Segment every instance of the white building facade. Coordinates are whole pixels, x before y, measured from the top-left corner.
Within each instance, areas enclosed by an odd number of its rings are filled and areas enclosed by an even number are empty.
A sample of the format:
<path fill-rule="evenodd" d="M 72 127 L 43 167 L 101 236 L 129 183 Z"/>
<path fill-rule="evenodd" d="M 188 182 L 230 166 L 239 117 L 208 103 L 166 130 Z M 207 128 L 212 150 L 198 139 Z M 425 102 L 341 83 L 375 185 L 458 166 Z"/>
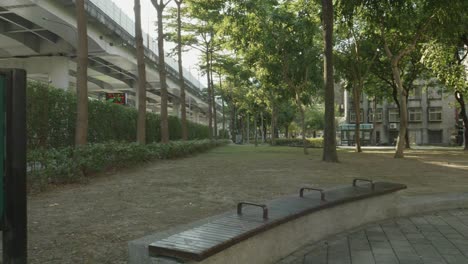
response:
<path fill-rule="evenodd" d="M 421 145 L 440 145 L 445 146 L 461 144 L 463 130 L 460 129 L 460 120 L 458 115 L 457 104 L 453 94 L 444 93 L 442 87 L 425 87 L 422 84 L 417 86 L 410 94 L 408 100 L 408 131 L 410 144 Z M 388 99 L 376 104 L 364 94 L 361 98 L 361 115 L 360 120 L 361 126 L 361 140 L 363 145 L 395 145 L 398 136 L 400 125 L 400 117 L 398 107 L 394 101 Z M 349 92 L 345 91 L 345 114 L 344 123 L 340 124 L 339 129 L 340 133 L 341 145 L 354 145 L 355 134 L 354 130 L 356 121 L 356 117 L 352 98 Z"/>

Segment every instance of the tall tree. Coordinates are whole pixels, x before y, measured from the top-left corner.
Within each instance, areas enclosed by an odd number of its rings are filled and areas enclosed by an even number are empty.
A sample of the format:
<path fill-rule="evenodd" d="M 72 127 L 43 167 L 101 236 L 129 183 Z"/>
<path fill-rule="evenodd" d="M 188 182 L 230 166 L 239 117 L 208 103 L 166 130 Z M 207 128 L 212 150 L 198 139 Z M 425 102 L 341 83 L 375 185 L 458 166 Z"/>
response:
<path fill-rule="evenodd" d="M 289 95 L 295 103 L 295 107 L 289 107 L 299 112 L 301 125 L 304 154 L 308 154 L 306 135 L 306 125 L 305 116 L 306 108 L 310 105 L 312 97 L 316 96 L 316 92 L 314 88 L 322 85 L 321 67 L 320 66 L 321 61 L 319 60 L 321 51 L 315 37 L 319 31 L 313 17 L 308 10 L 304 10 L 302 3 L 297 3 L 297 5 L 285 5 L 282 9 L 281 15 L 282 25 L 274 32 L 280 32 L 281 36 L 279 39 L 282 46 L 279 51 L 282 55 L 283 77 L 285 86 L 289 88 Z M 285 128 L 287 133 L 290 124 L 289 122 Z M 295 113 L 291 116 L 294 118 Z"/>
<path fill-rule="evenodd" d="M 424 54 L 422 60 L 424 64 L 435 73 L 438 79 L 445 84 L 449 91 L 452 91 L 459 105 L 460 111 L 459 116 L 463 120 L 464 134 L 464 150 L 468 151 L 468 118 L 466 108 L 466 103 L 465 98 L 468 97 L 468 88 L 466 84 L 468 79 L 468 67 L 464 65 L 463 61 L 467 60 L 468 52 L 463 46 L 468 46 L 468 34 L 459 38 L 459 42 L 445 43 L 438 41 L 433 41 L 426 44 L 424 48 Z"/>
<path fill-rule="evenodd" d="M 459 90 L 456 90 L 455 93 L 455 97 L 460 106 L 460 111 L 459 115 L 460 115 L 463 121 L 464 127 L 464 150 L 467 151 L 468 151 L 468 117 L 466 107 L 466 102 L 464 98 L 464 94 Z"/>
<path fill-rule="evenodd" d="M 434 38 L 423 45 L 423 55 L 421 60 L 424 65 L 429 68 L 446 87 L 448 91 L 453 92 L 459 105 L 460 113 L 460 117 L 463 121 L 464 133 L 465 151 L 468 151 L 468 119 L 465 100 L 468 96 L 468 88 L 467 84 L 468 80 L 468 19 L 468 1 L 464 0 L 452 0 L 447 7 L 446 12 L 442 13 L 445 23 L 437 23 L 436 26 L 431 27 L 436 33 Z"/>
<path fill-rule="evenodd" d="M 160 114 L 161 122 L 160 120 L 161 138 L 161 143 L 169 143 L 169 134 L 168 111 L 168 97 L 167 80 L 165 63 L 164 40 L 163 14 L 165 7 L 169 4 L 170 0 L 166 2 L 163 0 L 151 0 L 151 1 L 157 12 L 158 22 L 157 20 L 158 30 L 158 67 L 160 79 L 161 93 L 161 109 Z"/>
<path fill-rule="evenodd" d="M 333 6 L 332 0 L 322 0 L 322 15 L 323 25 L 324 47 L 324 76 L 325 98 L 325 125 L 324 138 L 323 161 L 330 162 L 338 162 L 338 157 L 336 147 L 335 115 L 334 100 L 334 87 L 333 64 L 333 25 L 334 21 Z"/>
<path fill-rule="evenodd" d="M 372 61 L 372 67 L 368 68 L 370 73 L 366 81 L 365 89 L 366 95 L 374 98 L 374 107 L 377 102 L 384 99 L 393 100 L 399 112 L 401 111 L 401 107 L 398 89 L 393 77 L 388 57 L 381 51 L 379 51 L 376 61 Z M 428 76 L 428 70 L 419 63 L 420 57 L 418 50 L 414 50 L 410 55 L 401 60 L 400 64 L 400 71 L 403 87 L 405 91 L 405 101 L 408 102 L 410 93 L 415 91 L 416 88 L 415 81 L 419 79 L 422 80 L 430 80 L 433 76 Z M 407 132 L 404 140 L 405 148 L 410 148 L 409 136 Z M 432 81 L 427 81 L 425 85 L 428 87 L 432 86 L 436 83 Z M 374 43 L 379 43 L 379 39 L 375 39 Z"/>
<path fill-rule="evenodd" d="M 136 55 L 137 55 L 138 80 L 137 97 L 138 110 L 137 131 L 137 142 L 140 144 L 146 144 L 146 72 L 144 51 L 142 31 L 141 24 L 141 9 L 140 0 L 134 0 L 135 26 Z"/>
<path fill-rule="evenodd" d="M 378 32 L 382 41 L 383 49 L 391 70 L 393 81 L 397 90 L 400 108 L 400 125 L 396 151 L 394 157 L 399 158 L 404 158 L 405 141 L 408 123 L 407 92 L 404 87 L 404 82 L 401 68 L 405 59 L 418 49 L 421 42 L 429 37 L 432 26 L 436 20 L 443 19 L 443 12 L 450 7 L 435 0 L 405 0 L 383 1 L 371 0 L 364 3 L 368 21 L 375 26 L 375 32 Z"/>
<path fill-rule="evenodd" d="M 210 139 L 213 139 L 213 97 L 212 93 L 213 93 L 211 78 L 211 73 L 210 75 L 211 68 L 210 64 L 211 58 L 211 51 L 210 53 L 212 40 L 205 31 L 201 35 L 203 39 L 205 50 L 204 49 L 205 54 L 206 66 L 205 65 L 206 72 L 205 70 L 207 81 L 207 90 L 208 96 L 207 100 L 208 104 L 208 109 L 207 113 L 208 123 L 209 133 L 208 135 Z"/>
<path fill-rule="evenodd" d="M 217 139 L 218 135 L 218 128 L 217 113 L 216 92 L 214 84 L 214 79 L 213 75 L 214 69 L 213 60 L 214 52 L 212 49 L 210 56 L 210 76 L 212 95 L 213 122 L 214 132 L 214 138 Z M 213 38 L 213 35 L 210 37 Z"/>
<path fill-rule="evenodd" d="M 203 53 L 202 59 L 204 64 L 203 69 L 207 79 L 207 87 L 209 108 L 207 114 L 210 137 L 211 139 L 218 128 L 215 128 L 216 102 L 214 101 L 215 91 L 214 93 L 213 67 L 212 65 L 214 53 L 218 48 L 218 44 L 216 40 L 216 26 L 222 19 L 221 8 L 225 5 L 225 1 L 217 0 L 202 0 L 198 1 L 188 1 L 187 5 L 192 24 L 186 28 L 195 35 L 195 41 L 190 45 Z"/>
<path fill-rule="evenodd" d="M 77 107 L 77 118 L 75 130 L 75 146 L 87 145 L 88 121 L 88 92 L 87 79 L 88 57 L 88 46 L 87 23 L 85 4 L 85 0 L 76 0 L 76 11 L 77 23 L 78 37 L 77 60 L 77 100 L 78 98 Z"/>
<path fill-rule="evenodd" d="M 364 88 L 364 84 L 368 77 L 369 69 L 376 58 L 378 54 L 375 44 L 375 40 L 367 29 L 364 21 L 358 20 L 362 8 L 353 9 L 349 11 L 343 8 L 343 6 L 339 6 L 338 11 L 341 11 L 341 20 L 336 31 L 338 36 L 339 42 L 335 58 L 335 62 L 336 68 L 341 77 L 347 81 L 346 89 L 352 91 L 353 105 L 353 109 L 355 113 L 355 140 L 356 152 L 362 152 L 360 132 L 361 116 L 361 99 Z"/>
<path fill-rule="evenodd" d="M 181 90 L 180 94 L 181 106 L 181 112 L 182 134 L 182 140 L 188 140 L 188 130 L 187 121 L 186 106 L 186 102 L 185 83 L 183 70 L 182 51 L 182 44 L 183 46 L 182 37 L 182 26 L 181 11 L 181 7 L 183 3 L 183 0 L 174 0 L 177 6 L 177 47 L 178 59 L 179 75 Z"/>

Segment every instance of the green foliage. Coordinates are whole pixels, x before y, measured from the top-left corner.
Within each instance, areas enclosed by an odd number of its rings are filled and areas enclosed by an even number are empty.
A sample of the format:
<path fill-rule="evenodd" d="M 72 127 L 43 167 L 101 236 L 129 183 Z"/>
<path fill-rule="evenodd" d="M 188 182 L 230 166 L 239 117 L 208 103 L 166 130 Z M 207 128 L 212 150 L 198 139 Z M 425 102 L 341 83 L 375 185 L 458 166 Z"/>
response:
<path fill-rule="evenodd" d="M 283 127 L 288 126 L 293 122 L 296 115 L 297 109 L 296 105 L 293 104 L 292 101 L 282 101 L 278 106 L 279 110 L 278 111 L 278 119 L 277 124 L 279 128 Z"/>
<path fill-rule="evenodd" d="M 320 105 L 318 104 L 306 110 L 305 115 L 305 120 L 306 128 L 308 129 L 319 130 L 323 130 L 325 125 L 324 122 L 324 116 L 325 114 L 324 105 Z"/>
<path fill-rule="evenodd" d="M 51 89 L 45 84 L 34 82 L 29 82 L 27 89 L 27 125 L 28 147 L 32 148 L 54 146 L 69 146 L 74 144 L 74 138 L 76 118 L 76 96 L 58 89 Z"/>
<path fill-rule="evenodd" d="M 462 61 L 458 61 L 460 56 L 458 53 L 461 53 L 456 45 L 444 45 L 439 42 L 434 41 L 424 45 L 424 49 L 423 56 L 421 60 L 423 64 L 431 70 L 437 77 L 443 83 L 452 91 L 458 91 L 468 95 L 466 83 L 468 73 L 465 65 L 462 64 Z M 466 56 L 466 51 L 459 49 L 463 51 L 464 56 Z"/>
<path fill-rule="evenodd" d="M 47 148 L 62 148 L 73 146 L 74 142 L 74 129 L 76 118 L 76 95 L 59 89 L 51 88 L 44 84 L 35 82 L 29 82 L 27 90 L 27 123 L 28 149 Z M 89 143 L 102 143 L 110 141 L 127 142 L 132 142 L 136 141 L 137 110 L 133 108 L 96 100 L 89 100 Z M 147 113 L 146 131 L 147 137 L 147 142 L 158 142 L 160 139 L 160 119 L 159 115 L 152 113 Z M 208 137 L 208 127 L 188 121 L 189 139 L 203 139 Z M 180 119 L 176 117 L 169 117 L 169 131 L 171 140 L 176 140 L 181 139 L 182 134 L 181 123 Z"/>
<path fill-rule="evenodd" d="M 50 184 L 59 184 L 77 182 L 84 176 L 114 168 L 130 167 L 136 164 L 159 159 L 171 159 L 183 157 L 208 150 L 217 146 L 223 145 L 229 142 L 225 140 L 216 141 L 204 140 L 195 140 L 193 141 L 173 141 L 168 144 L 152 143 L 153 144 L 141 145 L 136 143 L 118 142 L 113 142 L 94 144 L 90 144 L 84 147 L 75 148 L 73 147 L 42 149 L 36 149 L 28 151 L 27 160 L 28 168 L 28 182 L 31 190 L 39 190 Z"/>
<path fill-rule="evenodd" d="M 276 141 L 276 145 L 279 146 L 302 147 L 303 147 L 303 140 L 299 138 L 290 139 L 286 139 L 282 138 L 284 139 L 277 139 Z M 323 138 L 308 138 L 310 139 L 306 139 L 308 148 L 323 148 Z"/>

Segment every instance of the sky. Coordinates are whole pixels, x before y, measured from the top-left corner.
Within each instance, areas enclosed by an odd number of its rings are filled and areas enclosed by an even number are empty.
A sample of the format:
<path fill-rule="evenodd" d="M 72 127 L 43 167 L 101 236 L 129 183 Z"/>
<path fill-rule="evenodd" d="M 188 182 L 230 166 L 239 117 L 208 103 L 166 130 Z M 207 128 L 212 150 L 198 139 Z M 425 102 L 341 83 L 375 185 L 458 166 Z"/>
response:
<path fill-rule="evenodd" d="M 156 37 L 156 28 L 155 24 L 157 19 L 157 17 L 155 9 L 152 5 L 150 0 L 141 0 L 142 20 L 142 28 L 144 32 L 148 33 L 154 37 Z M 193 49 L 183 54 L 183 64 L 185 68 L 191 71 L 194 77 L 199 79 L 200 82 L 206 85 L 205 78 L 198 71 L 198 57 L 200 56 L 200 52 Z M 131 18 L 134 19 L 134 12 L 133 8 L 134 2 L 133 0 L 111 0 L 116 4 Z M 166 52 L 175 45 L 167 42 L 165 45 L 165 50 Z M 172 0 L 169 6 L 175 6 Z"/>

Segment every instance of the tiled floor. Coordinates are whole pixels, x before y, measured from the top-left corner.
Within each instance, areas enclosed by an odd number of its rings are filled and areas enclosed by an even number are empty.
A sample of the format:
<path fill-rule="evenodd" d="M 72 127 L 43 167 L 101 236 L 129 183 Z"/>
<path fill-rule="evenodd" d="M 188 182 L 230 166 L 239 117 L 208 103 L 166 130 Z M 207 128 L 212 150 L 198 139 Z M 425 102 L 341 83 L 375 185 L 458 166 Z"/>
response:
<path fill-rule="evenodd" d="M 468 210 L 452 210 L 405 218 L 393 219 L 370 225 L 350 233 L 342 234 L 328 240 L 313 244 L 307 245 L 278 263 L 282 264 L 293 263 L 309 264 L 392 264 L 396 263 L 405 264 L 468 264 Z"/>

